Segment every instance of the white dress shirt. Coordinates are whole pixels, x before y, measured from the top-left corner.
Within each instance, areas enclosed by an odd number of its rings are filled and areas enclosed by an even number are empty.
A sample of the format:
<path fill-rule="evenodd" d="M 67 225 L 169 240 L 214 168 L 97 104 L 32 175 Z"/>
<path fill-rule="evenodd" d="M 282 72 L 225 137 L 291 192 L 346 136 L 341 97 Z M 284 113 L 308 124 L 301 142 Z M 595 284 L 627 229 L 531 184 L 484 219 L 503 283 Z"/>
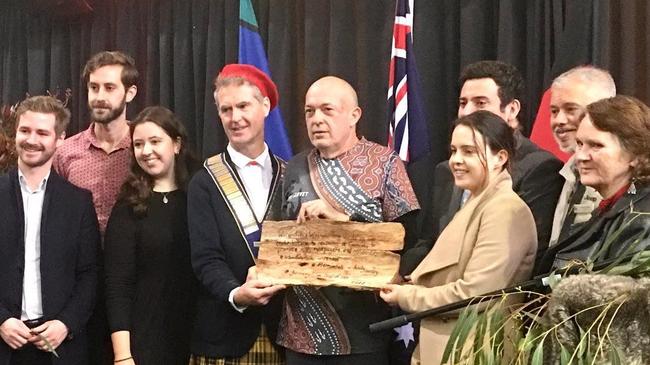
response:
<path fill-rule="evenodd" d="M 18 169 L 18 177 L 21 189 L 24 215 L 24 242 L 25 246 L 24 255 L 24 273 L 23 280 L 21 320 L 36 319 L 43 317 L 41 283 L 40 259 L 41 253 L 41 245 L 40 234 L 42 210 L 46 187 L 49 176 L 49 172 L 44 178 L 37 189 L 32 191 L 28 186 L 25 176 Z"/>
<path fill-rule="evenodd" d="M 273 176 L 272 165 L 268 147 L 266 144 L 262 153 L 254 159 L 248 157 L 235 150 L 230 144 L 228 144 L 227 151 L 243 184 L 252 207 L 258 222 L 262 222 L 266 212 L 268 196 Z M 230 292 L 228 299 L 233 308 L 240 312 L 244 311 L 246 307 L 237 306 L 234 302 L 234 294 L 241 287 L 237 287 Z"/>
<path fill-rule="evenodd" d="M 242 182 L 249 198 L 256 217 L 259 222 L 263 220 L 266 212 L 267 202 L 269 192 L 273 176 L 271 160 L 268 148 L 266 144 L 263 152 L 256 158 L 252 159 L 238 152 L 229 143 L 227 150 Z"/>

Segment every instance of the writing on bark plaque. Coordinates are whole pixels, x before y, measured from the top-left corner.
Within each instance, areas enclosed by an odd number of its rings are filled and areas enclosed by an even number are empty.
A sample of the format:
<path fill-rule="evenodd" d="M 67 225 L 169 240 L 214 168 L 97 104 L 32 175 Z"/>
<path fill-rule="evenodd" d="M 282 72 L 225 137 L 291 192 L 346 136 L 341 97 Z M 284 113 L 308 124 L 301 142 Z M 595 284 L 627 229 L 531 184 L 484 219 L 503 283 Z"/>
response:
<path fill-rule="evenodd" d="M 264 221 L 256 268 L 259 279 L 275 284 L 329 286 L 340 286 L 358 289 L 377 289 L 390 282 L 398 271 L 399 265 L 399 255 L 389 251 L 402 250 L 405 232 L 400 223 L 376 223 L 338 222 L 326 220 L 315 220 L 300 224 L 293 221 Z"/>

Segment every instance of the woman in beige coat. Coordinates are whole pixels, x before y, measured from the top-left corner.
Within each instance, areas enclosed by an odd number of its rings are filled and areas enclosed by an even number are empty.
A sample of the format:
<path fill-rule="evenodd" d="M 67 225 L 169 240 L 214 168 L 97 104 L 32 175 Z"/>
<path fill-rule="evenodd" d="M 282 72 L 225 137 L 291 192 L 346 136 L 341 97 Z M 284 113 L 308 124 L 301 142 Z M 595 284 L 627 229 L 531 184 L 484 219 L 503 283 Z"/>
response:
<path fill-rule="evenodd" d="M 501 118 L 490 112 L 481 111 L 456 119 L 451 144 L 451 156 L 449 162 L 456 186 L 469 194 L 467 201 L 440 235 L 432 249 L 411 275 L 411 283 L 404 285 L 388 285 L 379 293 L 388 304 L 397 305 L 407 312 L 417 312 L 445 305 L 502 288 L 529 279 L 533 266 L 537 244 L 535 223 L 530 208 L 513 192 L 511 178 L 508 172 L 510 159 L 514 152 L 514 139 L 511 130 Z M 419 343 L 413 354 L 412 364 L 437 365 L 441 363 L 443 352 L 456 321 L 453 317 L 428 317 L 422 320 Z"/>

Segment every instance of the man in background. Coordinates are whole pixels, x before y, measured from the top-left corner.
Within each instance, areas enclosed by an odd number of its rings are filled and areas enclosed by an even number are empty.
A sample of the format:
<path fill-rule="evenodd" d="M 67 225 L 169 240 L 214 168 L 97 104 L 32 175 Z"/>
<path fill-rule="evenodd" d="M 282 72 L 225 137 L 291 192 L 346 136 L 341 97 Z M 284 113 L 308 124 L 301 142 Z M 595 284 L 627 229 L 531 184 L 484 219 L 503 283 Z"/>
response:
<path fill-rule="evenodd" d="M 138 72 L 133 59 L 124 53 L 116 51 L 105 51 L 96 54 L 87 61 L 83 71 L 82 78 L 88 90 L 88 103 L 91 123 L 87 129 L 65 140 L 56 153 L 53 165 L 58 174 L 77 186 L 87 189 L 92 193 L 101 233 L 103 237 L 108 219 L 122 185 L 128 175 L 131 156 L 131 146 L 129 126 L 126 117 L 126 105 L 133 100 L 137 93 Z M 97 306 L 89 324 L 90 362 L 94 364 L 112 364 L 112 351 L 106 315 L 103 285 L 104 280 L 99 280 Z M 103 278 L 103 260 L 100 259 L 100 278 Z"/>
<path fill-rule="evenodd" d="M 547 151 L 541 149 L 521 134 L 518 117 L 522 107 L 521 100 L 524 88 L 524 81 L 518 70 L 512 65 L 498 61 L 481 61 L 465 66 L 460 77 L 461 90 L 459 97 L 458 118 L 480 110 L 485 110 L 495 113 L 505 120 L 514 131 L 516 146 L 512 172 L 513 189 L 530 208 L 535 219 L 538 239 L 538 260 L 548 246 L 555 207 L 563 182 L 559 173 L 562 163 Z M 419 197 L 423 206 L 420 218 L 420 238 L 426 238 L 419 242 L 417 247 L 407 254 L 410 267 L 403 268 L 403 272 L 408 273 L 413 269 L 430 249 L 441 232 L 469 197 L 468 192 L 455 187 L 448 162 L 444 161 L 436 166 L 433 180 L 428 176 L 424 176 L 422 172 L 430 169 L 432 161 L 424 159 L 409 165 L 409 172 L 417 191 L 422 192 Z"/>
<path fill-rule="evenodd" d="M 574 154 L 576 147 L 576 133 L 579 126 L 586 113 L 586 106 L 601 99 L 612 97 L 616 95 L 616 87 L 612 76 L 606 71 L 593 66 L 579 66 L 560 75 L 552 82 L 550 107 L 551 111 L 551 127 L 555 141 L 561 150 L 572 155 L 560 170 L 560 174 L 564 180 L 563 187 L 556 206 L 549 246 L 553 246 L 569 234 L 573 225 L 589 220 L 592 212 L 598 205 L 602 198 L 593 188 L 582 185 L 578 176 Z"/>

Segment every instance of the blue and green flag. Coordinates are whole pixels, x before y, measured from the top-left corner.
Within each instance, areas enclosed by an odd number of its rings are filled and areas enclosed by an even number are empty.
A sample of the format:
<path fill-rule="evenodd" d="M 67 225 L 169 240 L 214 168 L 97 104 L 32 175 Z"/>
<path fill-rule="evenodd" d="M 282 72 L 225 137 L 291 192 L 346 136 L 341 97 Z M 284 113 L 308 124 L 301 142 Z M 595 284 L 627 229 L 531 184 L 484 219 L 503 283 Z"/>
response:
<path fill-rule="evenodd" d="M 272 79 L 269 68 L 266 54 L 261 37 L 258 31 L 258 26 L 255 14 L 250 0 L 240 0 L 239 37 L 239 45 L 238 62 L 244 64 L 249 64 L 258 68 L 267 74 Z M 269 112 L 269 114 L 265 121 L 265 140 L 271 151 L 276 155 L 286 160 L 290 159 L 293 155 L 291 145 L 289 141 L 279 105 Z"/>

